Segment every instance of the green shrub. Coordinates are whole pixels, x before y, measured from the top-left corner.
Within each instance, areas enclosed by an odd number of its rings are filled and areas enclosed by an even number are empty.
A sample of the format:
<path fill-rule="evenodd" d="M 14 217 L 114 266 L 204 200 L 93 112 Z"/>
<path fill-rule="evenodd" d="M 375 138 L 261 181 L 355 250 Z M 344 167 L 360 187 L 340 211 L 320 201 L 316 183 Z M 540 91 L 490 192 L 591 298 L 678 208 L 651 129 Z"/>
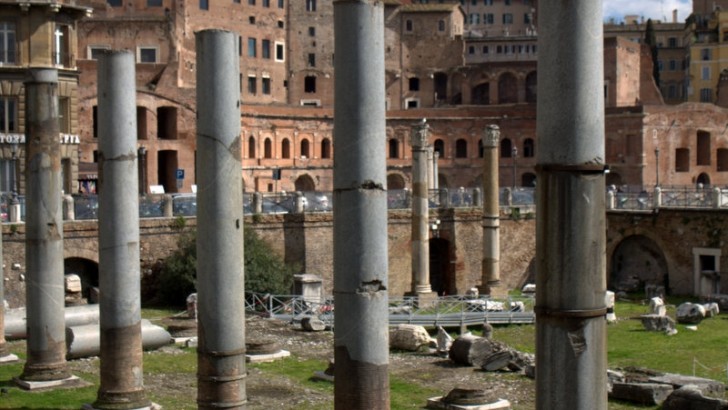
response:
<path fill-rule="evenodd" d="M 266 242 L 259 238 L 255 231 L 244 227 L 244 257 L 245 291 L 252 292 L 278 294 L 289 294 L 291 287 L 295 267 L 287 264 L 272 249 Z M 157 291 L 154 303 L 172 306 L 181 306 L 185 304 L 186 297 L 191 293 L 195 292 L 196 274 L 196 232 L 180 235 L 177 250 L 163 261 L 156 284 Z"/>

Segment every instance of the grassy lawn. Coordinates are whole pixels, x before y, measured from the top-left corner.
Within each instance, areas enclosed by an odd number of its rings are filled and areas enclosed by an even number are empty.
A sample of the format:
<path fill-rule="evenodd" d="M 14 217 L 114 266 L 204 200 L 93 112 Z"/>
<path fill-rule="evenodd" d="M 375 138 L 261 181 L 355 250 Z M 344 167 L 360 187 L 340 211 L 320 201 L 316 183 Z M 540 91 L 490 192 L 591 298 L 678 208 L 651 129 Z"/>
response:
<path fill-rule="evenodd" d="M 725 347 L 728 339 L 728 315 L 723 315 L 703 321 L 696 331 L 687 330 L 684 325 L 677 325 L 678 334 L 670 337 L 662 333 L 644 331 L 639 320 L 629 319 L 647 312 L 648 306 L 636 303 L 618 302 L 616 309 L 618 322 L 608 326 L 608 358 L 610 368 L 633 366 L 710 378 L 727 383 L 728 351 Z M 0 387 L 4 389 L 0 396 L 0 409 L 76 409 L 95 400 L 98 387 L 98 376 L 93 367 L 86 373 L 73 373 L 93 385 L 79 389 L 42 392 L 26 392 L 15 387 L 12 379 L 22 374 L 22 363 L 0 365 Z M 266 363 L 248 365 L 264 374 L 279 377 L 286 377 L 307 389 L 333 395 L 333 384 L 310 381 L 310 374 L 327 366 L 321 361 L 292 357 L 285 360 L 285 365 Z M 196 370 L 196 355 L 194 349 L 182 349 L 176 354 L 144 353 L 145 378 L 156 378 L 177 373 L 193 374 Z M 390 380 L 392 409 L 422 408 L 423 399 L 440 393 L 425 386 L 395 377 Z M 521 351 L 535 353 L 535 326 L 531 325 L 496 326 L 493 337 Z M 187 396 L 195 393 L 155 392 L 149 391 L 149 398 L 169 409 L 196 408 Z M 152 320 L 170 315 L 175 312 L 168 310 L 145 310 L 144 317 Z M 24 344 L 12 341 L 10 347 L 22 360 L 25 356 Z M 609 409 L 616 410 L 636 408 L 633 404 L 610 402 Z M 675 309 L 673 305 L 668 310 L 668 314 L 674 317 Z"/>

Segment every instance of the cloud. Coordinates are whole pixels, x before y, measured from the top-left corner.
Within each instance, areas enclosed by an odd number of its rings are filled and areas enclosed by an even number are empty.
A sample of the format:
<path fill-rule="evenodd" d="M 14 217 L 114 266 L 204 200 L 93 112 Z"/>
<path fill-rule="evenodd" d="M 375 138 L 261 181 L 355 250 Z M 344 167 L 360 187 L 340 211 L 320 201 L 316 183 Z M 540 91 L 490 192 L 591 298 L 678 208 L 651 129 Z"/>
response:
<path fill-rule="evenodd" d="M 646 19 L 660 20 L 670 22 L 672 21 L 672 11 L 678 9 L 678 22 L 683 22 L 692 13 L 692 2 L 689 0 L 608 0 L 603 2 L 603 12 L 605 21 L 611 18 L 618 22 L 623 20 L 625 15 L 637 15 Z"/>

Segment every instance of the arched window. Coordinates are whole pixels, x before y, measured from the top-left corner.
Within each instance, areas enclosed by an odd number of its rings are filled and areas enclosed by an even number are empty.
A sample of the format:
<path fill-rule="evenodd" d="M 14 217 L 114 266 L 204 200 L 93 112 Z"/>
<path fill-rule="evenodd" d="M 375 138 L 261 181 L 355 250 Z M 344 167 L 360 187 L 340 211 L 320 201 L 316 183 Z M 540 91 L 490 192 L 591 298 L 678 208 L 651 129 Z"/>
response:
<path fill-rule="evenodd" d="M 442 139 L 438 139 L 434 141 L 434 151 L 438 153 L 440 158 L 444 158 L 445 153 L 444 142 Z"/>
<path fill-rule="evenodd" d="M 535 155 L 534 140 L 530 138 L 528 138 L 524 140 L 523 145 L 523 157 L 534 157 Z"/>
<path fill-rule="evenodd" d="M 330 139 L 326 138 L 324 138 L 321 143 L 321 158 L 326 159 L 330 159 L 331 157 L 331 144 Z"/>
<path fill-rule="evenodd" d="M 281 157 L 285 159 L 289 159 L 291 157 L 290 148 L 290 141 L 286 138 L 282 140 L 281 149 Z"/>
<path fill-rule="evenodd" d="M 248 158 L 256 158 L 256 144 L 254 136 L 250 136 L 248 140 Z"/>
<path fill-rule="evenodd" d="M 456 141 L 455 154 L 456 158 L 467 158 L 467 141 L 464 139 L 459 139 Z"/>
<path fill-rule="evenodd" d="M 266 138 L 264 142 L 264 158 L 268 159 L 272 158 L 272 143 L 270 139 L 271 138 Z"/>
<path fill-rule="evenodd" d="M 399 158 L 399 153 L 398 151 L 399 145 L 397 140 L 393 138 L 389 140 L 389 145 L 388 143 L 389 149 L 389 158 Z"/>
<path fill-rule="evenodd" d="M 303 157 L 308 158 L 310 157 L 309 148 L 309 142 L 307 139 L 303 139 L 301 142 L 300 156 Z"/>
<path fill-rule="evenodd" d="M 510 158 L 512 155 L 512 151 L 511 140 L 506 138 L 500 141 L 500 157 L 503 158 Z"/>

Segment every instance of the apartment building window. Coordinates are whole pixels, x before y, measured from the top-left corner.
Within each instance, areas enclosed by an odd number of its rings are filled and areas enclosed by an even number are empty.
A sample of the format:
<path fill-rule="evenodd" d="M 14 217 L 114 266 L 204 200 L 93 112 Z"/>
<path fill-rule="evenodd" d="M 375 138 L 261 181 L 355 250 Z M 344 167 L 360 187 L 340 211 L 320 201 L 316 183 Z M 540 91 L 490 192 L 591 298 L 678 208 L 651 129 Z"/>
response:
<path fill-rule="evenodd" d="M 271 81 L 269 77 L 264 77 L 263 76 L 261 86 L 262 84 L 262 94 L 266 95 L 270 95 L 271 93 Z"/>
<path fill-rule="evenodd" d="M 254 76 L 248 76 L 248 93 L 254 96 L 257 92 L 257 78 Z"/>
<path fill-rule="evenodd" d="M 278 0 L 278 8 L 279 8 L 283 9 L 284 7 L 284 0 Z"/>
<path fill-rule="evenodd" d="M 677 62 L 674 60 L 669 60 L 668 66 L 670 71 L 676 71 L 677 69 Z"/>
<path fill-rule="evenodd" d="M 304 79 L 304 92 L 307 93 L 316 93 L 316 77 L 314 76 L 306 76 Z"/>
<path fill-rule="evenodd" d="M 471 0 L 471 4 L 473 5 L 477 5 L 477 0 Z"/>
<path fill-rule="evenodd" d="M 53 61 L 56 66 L 68 66 L 70 65 L 69 27 L 65 25 L 58 25 L 54 32 L 54 44 Z"/>
<path fill-rule="evenodd" d="M 315 37 L 316 33 L 316 28 L 312 26 L 310 27 L 308 27 L 308 35 L 311 37 Z"/>
<path fill-rule="evenodd" d="M 137 48 L 137 63 L 158 63 L 158 47 L 148 47 L 142 46 Z"/>
<path fill-rule="evenodd" d="M 710 88 L 704 88 L 700 90 L 700 101 L 703 102 L 712 102 L 712 89 Z"/>
<path fill-rule="evenodd" d="M 316 11 L 316 0 L 305 0 L 306 2 L 306 11 L 311 12 Z"/>
<path fill-rule="evenodd" d="M 266 8 L 270 8 L 270 0 L 262 0 L 262 6 Z"/>
<path fill-rule="evenodd" d="M 484 5 L 487 6 L 492 6 L 493 4 L 493 0 L 484 0 Z"/>
<path fill-rule="evenodd" d="M 669 37 L 668 40 L 668 47 L 674 48 L 678 47 L 677 37 Z"/>
<path fill-rule="evenodd" d="M 409 91 L 419 91 L 420 87 L 420 82 L 418 77 L 411 77 L 409 80 Z"/>
<path fill-rule="evenodd" d="M 711 78 L 711 72 L 710 67 L 702 67 L 701 74 L 701 79 L 704 80 L 710 80 Z"/>
<path fill-rule="evenodd" d="M 501 54 L 503 51 L 502 52 L 502 47 L 503 46 L 499 45 L 497 46 L 496 47 L 496 52 L 497 54 Z"/>
<path fill-rule="evenodd" d="M 482 49 L 482 53 L 485 54 L 489 54 L 489 46 L 483 46 Z"/>
<path fill-rule="evenodd" d="M 255 5 L 256 3 L 256 1 L 254 0 L 248 0 L 248 4 L 251 5 Z"/>
<path fill-rule="evenodd" d="M 478 13 L 471 13 L 469 16 L 469 24 L 473 25 L 478 24 L 480 24 L 480 14 Z"/>
<path fill-rule="evenodd" d="M 483 14 L 483 23 L 486 24 L 490 25 L 494 24 L 494 14 L 492 13 L 487 13 Z"/>
<path fill-rule="evenodd" d="M 703 49 L 701 49 L 701 59 L 705 61 L 713 59 L 711 57 L 711 49 L 705 48 Z"/>
<path fill-rule="evenodd" d="M 271 54 L 270 47 L 271 49 L 271 44 L 270 40 L 264 39 L 263 39 L 261 43 L 261 55 L 263 59 L 269 59 L 271 58 Z"/>
<path fill-rule="evenodd" d="M 93 46 L 89 46 L 87 49 L 87 58 L 93 60 L 97 60 L 101 54 L 105 51 L 110 49 L 110 47 L 108 46 L 100 45 L 97 45 Z"/>
<path fill-rule="evenodd" d="M 163 2 L 162 0 L 147 0 L 147 7 L 161 7 Z"/>
<path fill-rule="evenodd" d="M 16 63 L 16 28 L 14 23 L 10 22 L 0 22 L 0 63 Z"/>
<path fill-rule="evenodd" d="M 199 8 L 202 10 L 209 10 L 209 0 L 200 0 L 199 3 Z"/>
<path fill-rule="evenodd" d="M 285 54 L 284 53 L 284 45 L 285 44 L 276 42 L 275 45 L 275 61 L 279 62 L 283 62 Z"/>
<path fill-rule="evenodd" d="M 0 132 L 7 133 L 13 133 L 18 131 L 17 124 L 17 109 L 18 103 L 16 98 L 8 97 L 0 97 Z"/>
<path fill-rule="evenodd" d="M 316 65 L 316 57 L 315 53 L 308 53 L 308 66 L 311 67 L 315 67 Z"/>
<path fill-rule="evenodd" d="M 107 4 L 108 4 L 112 7 L 121 7 L 122 5 L 122 1 L 120 0 L 107 0 Z"/>
<path fill-rule="evenodd" d="M 529 13 L 525 13 L 524 16 L 524 24 L 531 24 L 531 14 Z"/>
<path fill-rule="evenodd" d="M 445 31 L 445 21 L 441 19 L 441 20 L 438 21 L 438 31 L 442 32 Z"/>
<path fill-rule="evenodd" d="M 248 57 L 255 58 L 257 54 L 256 55 L 257 40 L 254 38 L 248 38 Z"/>
<path fill-rule="evenodd" d="M 510 13 L 505 13 L 504 12 L 502 22 L 503 20 L 503 24 L 513 24 L 513 15 Z"/>
<path fill-rule="evenodd" d="M 256 17 L 254 16 L 249 16 L 249 24 L 254 25 L 256 22 Z"/>
<path fill-rule="evenodd" d="M 408 32 L 412 32 L 413 30 L 413 21 L 408 19 L 408 20 L 405 21 L 405 30 Z"/>
<path fill-rule="evenodd" d="M 474 55 L 475 53 L 475 46 L 469 46 L 468 49 L 468 54 L 470 55 Z"/>
<path fill-rule="evenodd" d="M 504 4 L 507 6 L 511 5 L 511 0 L 504 0 Z"/>

